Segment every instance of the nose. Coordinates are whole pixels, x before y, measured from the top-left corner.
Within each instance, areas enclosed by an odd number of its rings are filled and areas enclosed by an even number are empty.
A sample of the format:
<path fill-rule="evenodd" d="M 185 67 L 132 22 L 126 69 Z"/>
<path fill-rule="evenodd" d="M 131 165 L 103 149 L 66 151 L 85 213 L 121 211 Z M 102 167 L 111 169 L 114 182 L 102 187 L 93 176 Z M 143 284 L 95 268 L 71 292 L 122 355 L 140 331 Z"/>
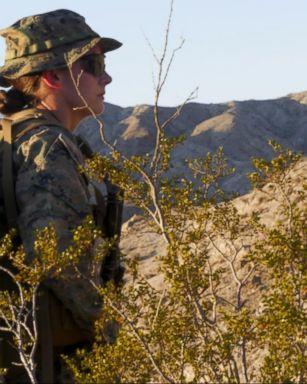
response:
<path fill-rule="evenodd" d="M 112 77 L 106 72 L 104 72 L 101 77 L 101 79 L 104 85 L 107 85 L 112 82 Z"/>

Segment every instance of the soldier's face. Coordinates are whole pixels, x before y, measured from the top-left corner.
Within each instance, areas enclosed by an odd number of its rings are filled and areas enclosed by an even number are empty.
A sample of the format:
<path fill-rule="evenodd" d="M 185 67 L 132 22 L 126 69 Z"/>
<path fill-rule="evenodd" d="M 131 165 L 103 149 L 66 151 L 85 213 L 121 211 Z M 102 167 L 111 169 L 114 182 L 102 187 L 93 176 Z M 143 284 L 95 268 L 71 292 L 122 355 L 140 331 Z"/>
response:
<path fill-rule="evenodd" d="M 75 62 L 72 66 L 71 71 L 66 71 L 67 78 L 64 80 L 63 89 L 65 93 L 65 98 L 75 115 L 77 114 L 82 118 L 91 114 L 91 110 L 96 115 L 104 111 L 104 98 L 106 87 L 112 80 L 105 70 L 103 54 L 99 46 L 95 46 L 82 58 Z M 71 80 L 73 75 L 74 81 Z"/>

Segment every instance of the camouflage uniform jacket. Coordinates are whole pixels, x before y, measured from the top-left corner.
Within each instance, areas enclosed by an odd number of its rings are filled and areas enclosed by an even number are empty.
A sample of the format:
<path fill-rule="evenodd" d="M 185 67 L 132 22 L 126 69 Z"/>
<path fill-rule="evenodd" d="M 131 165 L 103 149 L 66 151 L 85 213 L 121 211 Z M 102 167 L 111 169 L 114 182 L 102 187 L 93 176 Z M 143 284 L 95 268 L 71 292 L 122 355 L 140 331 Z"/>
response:
<path fill-rule="evenodd" d="M 79 167 L 85 160 L 79 148 L 75 136 L 63 127 L 49 125 L 36 127 L 14 142 L 13 159 L 16 172 L 16 180 L 15 191 L 18 210 L 18 223 L 20 236 L 28 257 L 33 257 L 33 245 L 36 229 L 41 229 L 51 224 L 56 228 L 59 252 L 63 250 L 70 244 L 73 229 L 82 224 L 86 217 L 93 214 L 92 207 L 93 197 L 84 176 L 80 174 Z M 61 279 L 50 279 L 46 283 L 67 308 L 71 311 L 74 319 L 80 327 L 86 330 L 91 328 L 94 320 L 98 318 L 101 310 L 101 301 L 97 294 L 88 281 L 76 276 L 67 280 L 65 276 Z M 91 255 L 86 254 L 83 258 L 82 266 L 92 271 Z M 98 282 L 100 273 L 96 272 L 96 283 Z"/>

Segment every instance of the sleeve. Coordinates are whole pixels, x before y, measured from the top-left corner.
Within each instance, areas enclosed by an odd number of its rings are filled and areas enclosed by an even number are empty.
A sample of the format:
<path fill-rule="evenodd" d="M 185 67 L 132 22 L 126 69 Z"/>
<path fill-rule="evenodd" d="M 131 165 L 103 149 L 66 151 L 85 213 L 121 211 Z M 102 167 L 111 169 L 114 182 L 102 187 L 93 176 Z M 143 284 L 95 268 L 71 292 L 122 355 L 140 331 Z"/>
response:
<path fill-rule="evenodd" d="M 19 157 L 22 153 L 23 160 L 19 168 L 16 180 L 16 198 L 19 211 L 18 223 L 20 235 L 29 260 L 34 257 L 33 247 L 36 229 L 42 229 L 51 224 L 55 227 L 58 239 L 58 250 L 63 251 L 69 246 L 72 238 L 72 231 L 83 222 L 88 215 L 92 215 L 87 186 L 84 179 L 79 171 L 77 162 L 59 136 L 51 134 L 34 135 L 19 148 Z M 101 310 L 101 301 L 98 294 L 87 280 L 76 276 L 73 268 L 65 270 L 65 274 L 59 278 L 46 280 L 46 284 L 72 313 L 75 320 L 85 330 L 91 328 L 94 320 L 98 318 Z M 83 272 L 92 271 L 92 251 L 88 254 L 83 255 L 80 262 Z"/>

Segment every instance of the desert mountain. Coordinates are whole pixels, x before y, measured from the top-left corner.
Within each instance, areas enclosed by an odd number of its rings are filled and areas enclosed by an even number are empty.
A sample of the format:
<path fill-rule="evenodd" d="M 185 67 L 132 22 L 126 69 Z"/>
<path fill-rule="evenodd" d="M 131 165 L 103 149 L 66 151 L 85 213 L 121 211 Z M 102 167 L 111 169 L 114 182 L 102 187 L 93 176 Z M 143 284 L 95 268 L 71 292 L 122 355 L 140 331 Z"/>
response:
<path fill-rule="evenodd" d="M 180 116 L 169 125 L 166 132 L 170 136 L 185 135 L 186 141 L 174 150 L 173 159 L 176 174 L 187 173 L 185 160 L 204 156 L 208 151 L 214 152 L 222 145 L 230 166 L 236 168 L 236 174 L 224 181 L 223 187 L 228 190 L 236 191 L 242 194 L 246 193 L 250 187 L 244 175 L 252 169 L 250 158 L 255 157 L 271 158 L 273 152 L 267 142 L 270 138 L 287 148 L 307 153 L 307 92 L 302 92 L 271 100 L 256 101 L 258 100 L 234 101 L 218 104 L 207 104 L 189 103 L 183 107 Z M 142 105 L 124 108 L 107 103 L 103 117 L 106 135 L 110 142 L 115 143 L 117 147 L 127 155 L 148 153 L 153 149 L 155 132 L 153 117 L 153 107 L 148 105 Z M 78 129 L 96 151 L 105 153 L 106 151 L 101 142 L 96 122 L 89 118 Z M 163 123 L 177 108 L 160 107 L 160 119 Z"/>

